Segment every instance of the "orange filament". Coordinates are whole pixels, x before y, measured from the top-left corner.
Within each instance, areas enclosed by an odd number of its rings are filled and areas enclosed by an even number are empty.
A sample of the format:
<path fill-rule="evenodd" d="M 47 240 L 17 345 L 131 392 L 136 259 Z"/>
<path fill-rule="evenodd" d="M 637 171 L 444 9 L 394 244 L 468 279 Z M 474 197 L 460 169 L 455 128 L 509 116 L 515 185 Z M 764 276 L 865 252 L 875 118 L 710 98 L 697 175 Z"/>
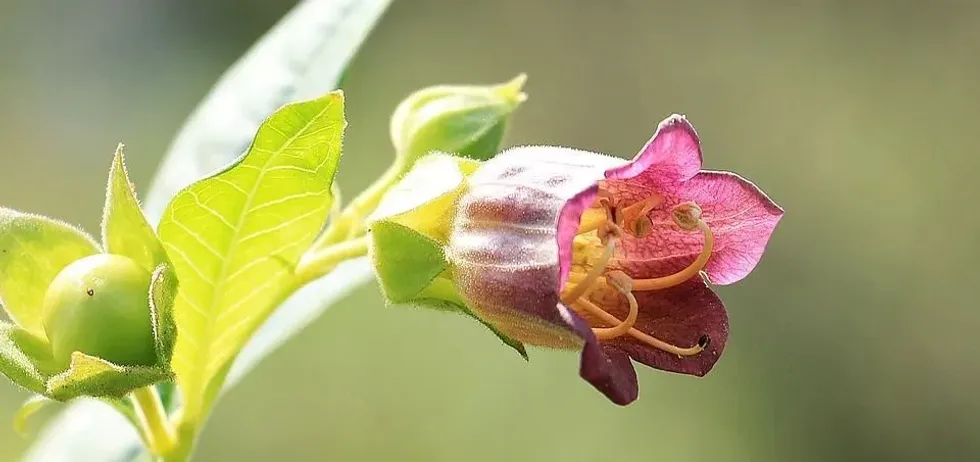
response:
<path fill-rule="evenodd" d="M 621 227 L 625 226 L 635 235 L 642 237 L 639 225 L 645 221 L 649 223 L 648 213 L 664 202 L 663 196 L 655 195 L 639 201 L 619 210 L 610 205 L 606 197 L 601 197 L 597 202 L 603 205 L 599 208 L 594 207 L 586 210 L 583 214 L 578 234 L 584 234 L 601 229 L 606 225 L 614 224 Z"/>
<path fill-rule="evenodd" d="M 713 247 L 713 234 L 706 222 L 699 219 L 696 225 L 704 235 L 704 244 L 701 252 L 695 260 L 687 267 L 676 273 L 663 277 L 647 279 L 632 279 L 632 290 L 637 291 L 661 290 L 673 287 L 688 281 L 699 273 L 707 263 L 710 258 Z M 588 288 L 578 289 L 583 286 L 590 285 L 609 286 L 608 280 L 598 275 L 609 261 L 600 258 L 604 265 L 597 273 L 593 274 L 598 265 L 593 267 L 586 277 L 580 279 L 576 274 L 570 274 L 570 282 L 575 282 L 576 286 L 571 290 L 580 297 L 587 292 Z M 570 296 L 561 298 L 565 300 L 576 300 Z M 607 251 L 610 249 L 607 244 Z"/>
<path fill-rule="evenodd" d="M 655 208 L 664 203 L 664 197 L 657 195 L 655 195 L 639 201 L 626 207 L 622 210 L 625 217 L 641 217 L 646 215 Z"/>
<path fill-rule="evenodd" d="M 592 328 L 593 333 L 601 340 L 619 337 L 627 333 L 635 323 L 637 318 L 639 309 L 637 300 L 630 290 L 631 286 L 631 278 L 621 271 L 617 271 L 609 274 L 608 279 L 620 294 L 626 298 L 630 309 L 626 319 L 617 325 L 609 328 Z M 593 307 L 602 310 L 597 306 L 593 305 Z M 583 300 L 591 304 L 591 301 Z"/>
<path fill-rule="evenodd" d="M 634 298 L 631 293 L 627 296 L 631 299 L 630 313 L 625 321 L 619 320 L 589 300 L 583 299 L 578 299 L 572 304 L 574 308 L 581 310 L 587 311 L 597 316 L 601 317 L 603 321 L 614 325 L 614 327 L 600 328 L 592 328 L 593 332 L 598 340 L 610 340 L 621 336 L 627 334 L 635 322 L 638 311 L 638 307 Z M 637 306 L 637 310 L 632 309 Z M 602 315 L 609 315 L 607 317 Z"/>
<path fill-rule="evenodd" d="M 686 348 L 677 346 L 656 338 L 634 328 L 628 323 L 631 317 L 635 323 L 635 316 L 633 316 L 633 307 L 636 303 L 635 299 L 630 292 L 631 312 L 626 321 L 621 321 L 595 304 L 585 299 L 577 299 L 571 307 L 588 312 L 598 317 L 603 321 L 614 326 L 610 328 L 593 328 L 596 337 L 601 340 L 609 340 L 623 335 L 610 335 L 615 330 L 627 326 L 625 334 L 647 345 L 678 356 L 693 356 L 703 351 L 710 342 L 710 338 L 705 335 L 701 336 L 696 345 Z"/>
<path fill-rule="evenodd" d="M 712 231 L 704 220 L 698 219 L 697 226 L 704 235 L 704 242 L 702 250 L 694 262 L 679 272 L 663 277 L 648 279 L 638 279 L 633 281 L 633 289 L 642 291 L 651 290 L 660 290 L 676 286 L 687 281 L 698 274 L 704 267 L 707 263 L 711 255 L 714 240 Z"/>

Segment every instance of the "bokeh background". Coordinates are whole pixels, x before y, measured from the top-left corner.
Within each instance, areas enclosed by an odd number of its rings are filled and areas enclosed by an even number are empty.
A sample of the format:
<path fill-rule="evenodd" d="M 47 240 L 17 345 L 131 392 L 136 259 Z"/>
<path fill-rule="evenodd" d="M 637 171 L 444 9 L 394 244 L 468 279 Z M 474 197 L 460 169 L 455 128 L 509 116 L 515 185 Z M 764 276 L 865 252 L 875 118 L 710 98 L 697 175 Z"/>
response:
<path fill-rule="evenodd" d="M 386 126 L 391 110 L 410 90 L 437 83 L 492 83 L 528 72 L 530 101 L 519 110 L 507 143 L 561 144 L 630 157 L 670 112 L 685 112 L 701 132 L 708 168 L 736 170 L 754 180 L 788 211 L 760 267 L 744 283 L 718 289 L 730 309 L 732 334 L 726 354 L 709 377 L 698 379 L 640 369 L 641 400 L 626 409 L 614 406 L 577 377 L 576 356 L 534 349 L 527 365 L 474 321 L 439 313 L 384 307 L 376 287 L 359 289 L 272 356 L 220 403 L 202 439 L 199 461 L 331 460 L 336 461 L 874 461 L 980 460 L 980 354 L 977 346 L 980 233 L 978 172 L 980 149 L 980 3 L 965 1 L 822 1 L 742 0 L 687 2 L 651 0 L 396 0 L 355 61 L 345 83 L 350 123 L 339 182 L 351 193 L 379 174 L 391 155 Z M 171 137 L 217 77 L 295 2 L 283 0 L 0 1 L 0 204 L 55 216 L 97 231 L 106 172 L 116 142 L 126 141 L 133 182 L 145 190 Z M 15 460 L 29 443 L 0 424 L 0 460 Z M 0 416 L 10 416 L 27 394 L 0 380 Z"/>

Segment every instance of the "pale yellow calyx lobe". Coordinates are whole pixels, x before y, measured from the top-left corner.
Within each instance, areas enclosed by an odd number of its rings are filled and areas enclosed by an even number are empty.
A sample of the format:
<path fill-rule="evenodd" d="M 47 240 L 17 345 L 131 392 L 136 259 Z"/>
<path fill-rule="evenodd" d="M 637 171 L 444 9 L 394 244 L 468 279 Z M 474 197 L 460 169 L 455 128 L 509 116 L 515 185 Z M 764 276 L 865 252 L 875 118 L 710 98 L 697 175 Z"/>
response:
<path fill-rule="evenodd" d="M 629 234 L 633 238 L 643 239 L 653 231 L 649 213 L 664 204 L 664 198 L 656 195 L 622 206 L 617 206 L 615 198 L 601 185 L 596 202 L 582 214 L 578 235 L 574 238 L 572 260 L 567 282 L 561 293 L 561 301 L 591 323 L 602 323 L 592 329 L 598 340 L 607 341 L 626 335 L 651 347 L 680 356 L 696 355 L 706 348 L 711 339 L 702 335 L 692 347 L 681 347 L 667 343 L 635 328 L 640 308 L 633 292 L 669 289 L 698 275 L 710 259 L 714 238 L 709 226 L 701 217 L 701 209 L 695 203 L 684 203 L 676 206 L 670 211 L 674 224 L 685 231 L 699 230 L 704 236 L 702 251 L 688 267 L 667 276 L 650 279 L 633 279 L 623 272 L 612 268 L 620 267 L 616 254 L 617 244 Z M 626 319 L 621 320 L 609 312 L 624 307 L 628 307 Z"/>

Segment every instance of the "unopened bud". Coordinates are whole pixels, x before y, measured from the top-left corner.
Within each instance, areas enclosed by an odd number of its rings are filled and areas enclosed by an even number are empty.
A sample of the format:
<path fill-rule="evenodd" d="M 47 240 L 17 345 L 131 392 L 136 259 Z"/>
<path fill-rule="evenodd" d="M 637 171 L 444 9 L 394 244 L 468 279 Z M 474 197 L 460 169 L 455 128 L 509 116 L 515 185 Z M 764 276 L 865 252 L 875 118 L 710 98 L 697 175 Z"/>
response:
<path fill-rule="evenodd" d="M 494 156 L 499 150 L 510 116 L 527 97 L 522 88 L 526 80 L 526 75 L 522 74 L 506 83 L 488 86 L 440 85 L 419 90 L 408 97 L 396 108 L 391 121 L 391 137 L 398 156 L 409 166 L 421 157 L 433 151 L 440 151 L 477 160 L 485 160 Z"/>

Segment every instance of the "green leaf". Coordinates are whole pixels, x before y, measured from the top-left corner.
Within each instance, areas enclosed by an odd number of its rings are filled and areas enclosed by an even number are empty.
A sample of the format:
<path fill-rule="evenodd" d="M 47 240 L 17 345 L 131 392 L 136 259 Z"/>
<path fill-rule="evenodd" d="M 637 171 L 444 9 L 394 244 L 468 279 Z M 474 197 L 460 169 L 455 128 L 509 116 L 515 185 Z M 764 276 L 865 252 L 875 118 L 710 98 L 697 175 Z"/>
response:
<path fill-rule="evenodd" d="M 30 391 L 37 393 L 44 393 L 46 377 L 37 361 L 27 354 L 22 347 L 26 339 L 30 339 L 30 334 L 15 325 L 6 322 L 0 321 L 0 372 L 16 384 Z"/>
<path fill-rule="evenodd" d="M 126 169 L 123 151 L 124 146 L 119 144 L 115 153 L 108 180 L 103 217 L 101 228 L 103 244 L 107 253 L 125 256 L 134 260 L 148 271 L 153 271 L 159 264 L 168 263 L 167 256 L 160 241 L 147 220 L 141 209 Z"/>
<path fill-rule="evenodd" d="M 154 332 L 155 346 L 158 362 L 161 367 L 169 367 L 177 334 L 177 328 L 173 312 L 174 303 L 178 290 L 178 280 L 172 266 L 164 264 L 157 267 L 152 276 L 149 295 L 149 303 Z"/>
<path fill-rule="evenodd" d="M 90 356 L 80 352 L 72 353 L 71 365 L 68 370 L 49 379 L 47 385 L 47 395 L 59 401 L 67 401 L 80 396 L 104 397 L 109 398 L 121 398 L 134 390 L 159 382 L 172 379 L 170 372 L 162 368 L 148 367 L 130 367 L 117 365 L 96 357 Z"/>
<path fill-rule="evenodd" d="M 249 151 L 230 167 L 181 191 L 168 207 L 159 226 L 159 234 L 174 264 L 180 283 L 174 311 L 179 332 L 171 364 L 188 405 L 185 415 L 192 419 L 208 405 L 201 400 L 212 379 L 221 380 L 219 372 L 226 368 L 250 336 L 278 303 L 284 290 L 290 290 L 293 275 L 292 268 L 320 231 L 331 208 L 331 186 L 341 154 L 341 142 L 345 126 L 342 94 L 338 91 L 316 100 L 288 105 L 276 112 L 261 126 Z"/>
<path fill-rule="evenodd" d="M 14 431 L 23 437 L 28 436 L 27 429 L 27 423 L 30 418 L 39 411 L 48 405 L 55 402 L 42 395 L 33 395 L 24 402 L 14 415 L 13 424 Z"/>
<path fill-rule="evenodd" d="M 371 224 L 372 249 L 371 254 L 378 280 L 387 300 L 394 303 L 403 303 L 413 300 L 437 276 L 444 271 L 447 265 L 441 244 L 407 227 L 391 221 L 383 220 Z"/>
<path fill-rule="evenodd" d="M 272 113 L 286 103 L 315 98 L 328 91 L 336 89 L 344 71 L 392 0 L 303 0 L 227 71 L 191 115 L 171 145 L 148 193 L 145 209 L 150 217 L 159 217 L 170 199 L 180 190 L 199 178 L 224 166 L 242 153 L 248 146 L 260 124 Z"/>
<path fill-rule="evenodd" d="M 345 68 L 387 7 L 391 0 L 303 0 L 226 73 L 190 117 L 168 150 L 151 188 L 145 195 L 144 209 L 152 222 L 158 220 L 167 204 L 177 191 L 238 157 L 246 148 L 265 118 L 285 103 L 317 96 L 335 88 Z M 47 426 L 25 457 L 26 461 L 43 462 L 84 458 L 88 460 L 130 460 L 140 452 L 140 441 L 128 424 L 109 407 L 89 399 L 71 404 Z M 278 309 L 255 334 L 235 361 L 224 386 L 225 390 L 235 384 L 268 355 L 353 289 L 374 280 L 367 258 L 343 264 L 330 275 L 303 288 Z M 178 396 L 171 385 L 159 384 L 164 401 L 173 404 L 166 396 Z"/>
<path fill-rule="evenodd" d="M 42 317 L 41 312 L 45 293 L 50 283 L 61 270 L 76 260 L 100 252 L 98 244 L 88 235 L 77 228 L 63 222 L 38 215 L 23 213 L 0 207 L 0 301 L 10 318 L 23 328 L 39 335 L 43 335 Z"/>

